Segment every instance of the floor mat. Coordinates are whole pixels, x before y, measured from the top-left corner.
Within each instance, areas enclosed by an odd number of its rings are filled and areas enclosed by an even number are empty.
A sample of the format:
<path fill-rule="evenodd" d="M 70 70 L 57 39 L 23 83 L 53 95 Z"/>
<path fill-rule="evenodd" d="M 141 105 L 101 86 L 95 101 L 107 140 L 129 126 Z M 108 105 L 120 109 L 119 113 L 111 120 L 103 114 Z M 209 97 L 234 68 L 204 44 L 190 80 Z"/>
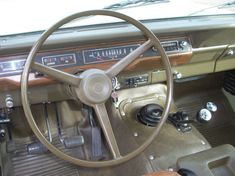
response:
<path fill-rule="evenodd" d="M 217 90 L 206 90 L 189 94 L 177 99 L 176 104 L 179 109 L 179 110 L 188 112 L 190 118 L 194 118 L 196 117 L 199 110 L 205 107 L 205 106 L 208 101 L 212 101 L 213 102 L 217 105 L 218 109 L 214 114 L 213 112 L 213 117 L 211 121 L 209 123 L 203 124 L 198 123 L 194 123 L 194 125 L 204 136 L 212 146 L 213 147 L 224 144 L 230 144 L 234 146 L 235 146 L 235 115 L 229 103 L 223 93 L 220 89 L 215 89 Z"/>

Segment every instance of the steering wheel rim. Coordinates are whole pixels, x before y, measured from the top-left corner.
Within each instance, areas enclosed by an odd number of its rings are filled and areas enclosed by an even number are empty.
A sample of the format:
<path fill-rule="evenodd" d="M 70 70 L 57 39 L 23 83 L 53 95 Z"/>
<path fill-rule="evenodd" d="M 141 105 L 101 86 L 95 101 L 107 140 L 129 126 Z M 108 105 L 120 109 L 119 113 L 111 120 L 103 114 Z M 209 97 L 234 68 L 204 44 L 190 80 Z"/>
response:
<path fill-rule="evenodd" d="M 157 37 L 146 27 L 140 22 L 126 15 L 120 13 L 107 10 L 91 10 L 77 13 L 67 17 L 61 20 L 45 31 L 32 48 L 29 54 L 25 63 L 24 69 L 22 73 L 21 82 L 21 95 L 23 108 L 28 122 L 32 130 L 37 137 L 40 141 L 46 147 L 54 154 L 60 158 L 76 165 L 81 166 L 95 168 L 108 167 L 117 165 L 125 162 L 135 157 L 144 151 L 152 142 L 159 133 L 168 116 L 170 110 L 172 98 L 173 90 L 173 81 L 170 63 L 168 58 L 166 54 Z M 166 70 L 167 84 L 167 93 L 165 107 L 163 112 L 161 121 L 159 123 L 155 128 L 153 132 L 147 140 L 141 145 L 138 148 L 124 156 L 120 156 L 111 160 L 99 161 L 90 161 L 78 159 L 66 154 L 57 148 L 48 141 L 41 132 L 36 123 L 33 117 L 28 99 L 28 80 L 30 68 L 34 65 L 33 60 L 40 48 L 48 37 L 56 30 L 63 25 L 73 20 L 78 18 L 88 16 L 90 16 L 97 15 L 116 17 L 130 23 L 136 27 L 145 34 L 152 43 L 152 47 L 153 46 L 158 49 L 160 55 L 164 66 Z M 70 82 L 73 83 L 73 81 Z"/>

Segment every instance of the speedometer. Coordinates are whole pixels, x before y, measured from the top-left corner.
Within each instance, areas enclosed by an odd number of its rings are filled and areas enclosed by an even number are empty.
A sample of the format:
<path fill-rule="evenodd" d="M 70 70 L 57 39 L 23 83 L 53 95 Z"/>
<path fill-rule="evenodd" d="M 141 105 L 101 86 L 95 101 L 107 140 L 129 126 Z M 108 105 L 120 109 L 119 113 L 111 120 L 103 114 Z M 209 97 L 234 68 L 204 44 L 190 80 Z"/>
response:
<path fill-rule="evenodd" d="M 83 54 L 84 64 L 97 63 L 103 62 L 105 61 L 109 61 L 118 60 L 125 57 L 126 56 L 138 47 L 140 45 L 129 45 L 127 46 L 113 47 L 105 48 L 95 49 L 87 50 L 83 50 Z"/>

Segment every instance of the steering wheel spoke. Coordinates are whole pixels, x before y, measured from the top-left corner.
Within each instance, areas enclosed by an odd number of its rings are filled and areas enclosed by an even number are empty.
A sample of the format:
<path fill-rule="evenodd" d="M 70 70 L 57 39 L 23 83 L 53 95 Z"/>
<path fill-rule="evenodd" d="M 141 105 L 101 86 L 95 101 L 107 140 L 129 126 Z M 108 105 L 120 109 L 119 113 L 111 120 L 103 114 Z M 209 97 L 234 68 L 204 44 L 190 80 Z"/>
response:
<path fill-rule="evenodd" d="M 51 67 L 46 66 L 38 63 L 33 62 L 32 64 L 32 68 L 33 68 L 38 71 L 42 73 L 46 74 L 53 77 L 62 82 L 69 84 L 69 85 L 78 86 L 81 80 L 81 78 L 77 76 L 71 74 L 58 70 Z"/>
<path fill-rule="evenodd" d="M 106 104 L 97 104 L 93 106 L 100 124 L 104 134 L 110 150 L 112 154 L 114 159 L 118 158 L 122 157 L 121 156 L 113 131 L 108 115 L 105 105 Z"/>
<path fill-rule="evenodd" d="M 141 45 L 136 49 L 125 57 L 118 62 L 107 70 L 106 73 L 110 78 L 112 78 L 119 74 L 119 73 L 131 63 L 138 57 L 147 50 L 151 47 L 153 46 L 153 44 L 151 40 L 150 39 Z"/>

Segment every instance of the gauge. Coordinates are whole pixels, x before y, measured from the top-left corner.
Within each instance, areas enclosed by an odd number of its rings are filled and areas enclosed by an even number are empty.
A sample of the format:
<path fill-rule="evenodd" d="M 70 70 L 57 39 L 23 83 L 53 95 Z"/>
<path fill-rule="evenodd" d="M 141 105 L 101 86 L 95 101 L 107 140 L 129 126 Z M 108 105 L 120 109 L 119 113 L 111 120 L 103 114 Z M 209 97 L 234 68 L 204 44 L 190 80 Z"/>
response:
<path fill-rule="evenodd" d="M 5 61 L 0 63 L 0 73 L 2 74 L 9 73 L 18 72 L 22 70 L 25 63 L 25 60 L 12 60 L 14 61 L 10 60 L 12 61 Z"/>
<path fill-rule="evenodd" d="M 84 64 L 97 63 L 98 63 L 106 61 L 118 60 L 125 57 L 126 56 L 136 49 L 139 45 L 127 45 L 129 46 L 112 47 L 108 48 L 104 48 L 88 50 L 83 50 L 83 54 Z"/>
<path fill-rule="evenodd" d="M 76 64 L 76 57 L 74 53 L 70 54 L 55 55 L 42 57 L 42 63 L 47 66 L 63 66 Z"/>

